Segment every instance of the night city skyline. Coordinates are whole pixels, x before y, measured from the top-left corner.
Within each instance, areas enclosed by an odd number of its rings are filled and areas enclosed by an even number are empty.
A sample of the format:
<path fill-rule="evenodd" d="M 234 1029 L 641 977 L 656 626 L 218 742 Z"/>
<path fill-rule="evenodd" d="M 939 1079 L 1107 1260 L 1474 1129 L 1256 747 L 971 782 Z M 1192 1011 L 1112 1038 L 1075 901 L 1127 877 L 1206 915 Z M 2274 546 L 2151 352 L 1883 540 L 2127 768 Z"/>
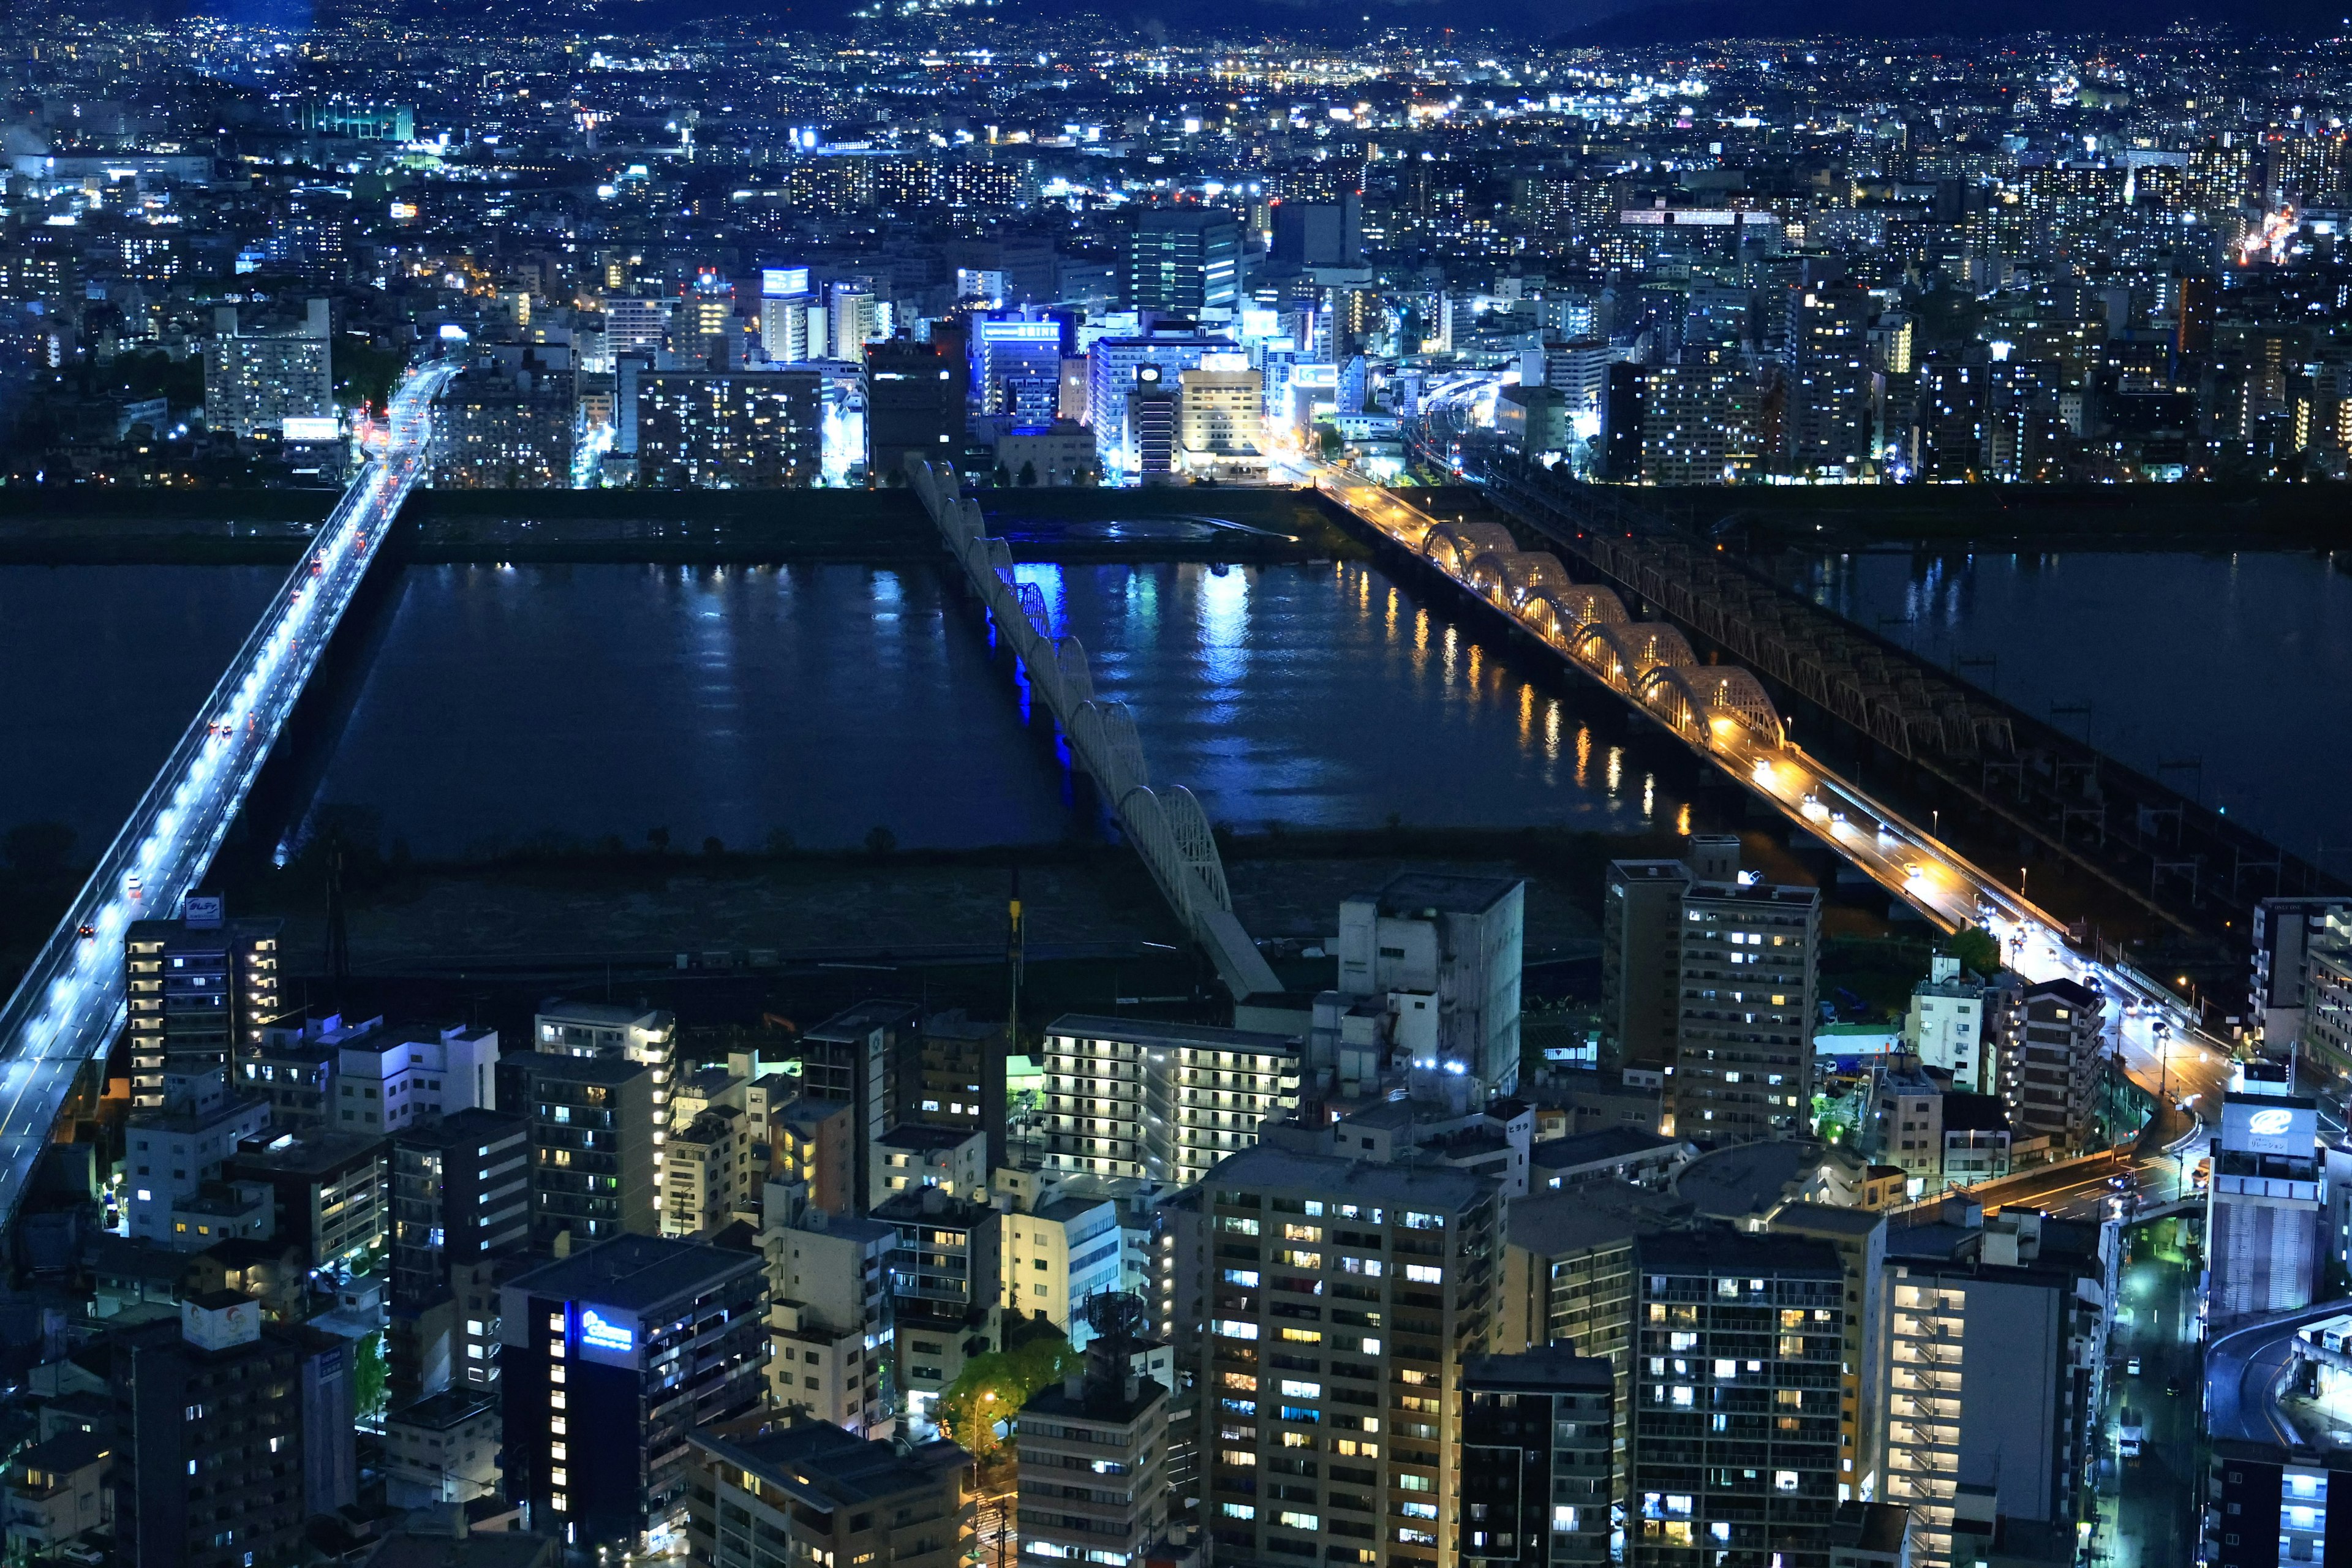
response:
<path fill-rule="evenodd" d="M 11 1563 L 849 1568 L 2261 1568 L 2325 1562 L 2352 1454 L 2352 593 L 2340 574 L 2352 410 L 2352 21 L 2291 0 L 2250 9 L 1675 4 L 1015 6 L 944 0 L 741 5 L 16 10 L 0 131 L 0 1524 Z"/>

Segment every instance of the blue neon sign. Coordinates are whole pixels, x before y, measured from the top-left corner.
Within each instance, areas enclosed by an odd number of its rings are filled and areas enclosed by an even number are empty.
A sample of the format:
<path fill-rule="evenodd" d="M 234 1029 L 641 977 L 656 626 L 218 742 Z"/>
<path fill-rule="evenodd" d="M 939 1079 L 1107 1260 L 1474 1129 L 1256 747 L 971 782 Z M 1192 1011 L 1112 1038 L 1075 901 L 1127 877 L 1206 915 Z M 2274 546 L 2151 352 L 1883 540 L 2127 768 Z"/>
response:
<path fill-rule="evenodd" d="M 625 1353 L 633 1351 L 635 1336 L 633 1328 L 607 1320 L 594 1308 L 583 1308 L 580 1312 L 580 1337 L 584 1345 L 599 1350 Z"/>

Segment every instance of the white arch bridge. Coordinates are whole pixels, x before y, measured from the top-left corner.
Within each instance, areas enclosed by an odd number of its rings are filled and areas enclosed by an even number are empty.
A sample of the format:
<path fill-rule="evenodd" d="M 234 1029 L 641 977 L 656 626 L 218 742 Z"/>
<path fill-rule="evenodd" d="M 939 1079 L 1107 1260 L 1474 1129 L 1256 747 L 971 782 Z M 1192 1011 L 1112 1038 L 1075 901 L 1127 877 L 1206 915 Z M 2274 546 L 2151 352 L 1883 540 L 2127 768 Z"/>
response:
<path fill-rule="evenodd" d="M 1752 762 L 1786 746 L 1786 727 L 1769 694 L 1752 672 L 1739 666 L 1701 663 L 1678 628 L 1665 621 L 1634 620 L 1615 591 L 1604 585 L 1575 584 L 1561 562 L 1547 552 L 1521 552 L 1507 529 L 1490 521 L 1444 522 L 1416 510 L 1374 485 L 1332 468 L 1318 474 L 1318 487 L 1438 571 L 1492 605 L 1547 645 L 1654 716 L 1687 742 L 1728 762 Z"/>
<path fill-rule="evenodd" d="M 1085 649 L 1074 636 L 1055 640 L 1047 607 L 1035 585 L 1016 583 L 1006 542 L 989 536 L 978 504 L 962 497 L 954 468 L 908 458 L 908 479 L 959 563 L 1067 741 L 1075 764 L 1091 779 L 1181 921 L 1212 958 L 1223 983 L 1236 998 L 1281 989 L 1279 982 L 1235 916 L 1215 840 L 1197 798 L 1181 784 L 1152 785 L 1139 737 L 1125 704 L 1095 695 Z"/>

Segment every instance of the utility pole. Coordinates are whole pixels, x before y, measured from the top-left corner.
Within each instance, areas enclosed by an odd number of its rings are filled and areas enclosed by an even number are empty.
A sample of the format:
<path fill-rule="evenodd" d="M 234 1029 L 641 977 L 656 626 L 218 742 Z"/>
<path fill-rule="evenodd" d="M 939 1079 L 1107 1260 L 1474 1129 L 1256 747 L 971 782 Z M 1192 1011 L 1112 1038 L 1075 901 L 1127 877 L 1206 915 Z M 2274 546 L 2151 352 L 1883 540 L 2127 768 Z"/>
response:
<path fill-rule="evenodd" d="M 1007 1051 L 1017 1055 L 1020 1050 L 1021 993 L 1025 960 L 1025 941 L 1019 866 L 1013 867 L 1008 911 L 1008 950 L 1009 1007 L 1007 1024 Z"/>

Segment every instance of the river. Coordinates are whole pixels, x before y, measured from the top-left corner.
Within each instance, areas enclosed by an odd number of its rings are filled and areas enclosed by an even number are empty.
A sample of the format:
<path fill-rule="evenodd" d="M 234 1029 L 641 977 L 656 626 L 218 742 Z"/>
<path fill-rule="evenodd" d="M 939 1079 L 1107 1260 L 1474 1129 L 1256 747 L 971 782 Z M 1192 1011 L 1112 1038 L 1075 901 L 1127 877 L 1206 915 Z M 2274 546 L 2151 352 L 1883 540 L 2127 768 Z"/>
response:
<path fill-rule="evenodd" d="M 2295 853 L 2323 858 L 2331 871 L 2352 870 L 2352 814 L 2342 783 L 2352 770 L 2352 579 L 2326 553 L 2215 553 L 1923 554 L 1877 551 L 1811 560 L 1787 569 L 1786 582 L 2137 768 L 2221 808 Z"/>
<path fill-rule="evenodd" d="M 301 822 L 322 803 L 364 806 L 420 857 L 476 854 L 544 837 L 639 843 L 657 828 L 677 847 L 761 846 L 781 831 L 803 847 L 855 845 L 879 826 L 906 847 L 972 847 L 1095 833 L 1050 739 L 1021 723 L 1021 690 L 992 659 L 983 626 L 939 572 L 855 567 L 453 566 L 412 567 L 381 607 L 380 645 L 331 734 Z M 1242 827 L 1553 825 L 1631 831 L 1677 821 L 1681 805 L 1640 760 L 1672 752 L 1663 737 L 1628 742 L 1616 700 L 1472 636 L 1477 622 L 1433 608 L 1370 566 L 1328 563 L 1311 566 L 1101 565 L 1022 568 L 1090 654 L 1097 692 L 1129 704 L 1157 784 L 1189 784 L 1213 819 Z M 0 568 L 0 668 L 8 670 L 17 744 L 0 749 L 0 825 L 66 820 L 90 853 L 123 817 L 282 574 L 261 567 Z"/>

